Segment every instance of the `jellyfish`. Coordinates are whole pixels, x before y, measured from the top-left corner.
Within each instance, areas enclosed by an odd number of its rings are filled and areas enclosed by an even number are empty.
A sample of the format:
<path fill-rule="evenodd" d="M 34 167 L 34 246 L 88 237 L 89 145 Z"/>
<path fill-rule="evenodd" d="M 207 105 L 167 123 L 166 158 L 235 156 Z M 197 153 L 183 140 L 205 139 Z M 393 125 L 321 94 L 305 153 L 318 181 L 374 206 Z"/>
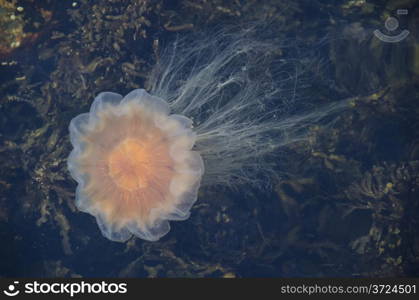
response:
<path fill-rule="evenodd" d="M 93 102 L 89 113 L 82 114 L 73 119 L 70 124 L 70 137 L 74 148 L 68 160 L 68 166 L 71 174 L 79 183 L 76 194 L 76 205 L 79 210 L 87 212 L 95 216 L 100 229 L 105 237 L 115 241 L 125 241 L 133 234 L 143 239 L 153 241 L 158 239 L 169 231 L 168 220 L 183 220 L 188 218 L 190 208 L 197 198 L 197 192 L 204 167 L 200 154 L 191 149 L 195 142 L 196 136 L 191 127 L 192 121 L 181 115 L 169 114 L 170 109 L 168 103 L 159 98 L 150 95 L 145 90 L 137 89 L 124 96 L 108 92 L 100 93 Z"/>
<path fill-rule="evenodd" d="M 197 200 L 199 186 L 215 186 L 222 185 L 233 187 L 245 184 L 257 184 L 260 178 L 266 178 L 275 173 L 275 164 L 269 158 L 287 145 L 306 139 L 307 128 L 344 109 L 347 103 L 339 102 L 314 108 L 299 98 L 298 93 L 302 79 L 312 60 L 305 58 L 286 56 L 283 51 L 296 54 L 290 46 L 275 39 L 265 39 L 253 29 L 219 30 L 210 35 L 190 38 L 179 38 L 162 53 L 148 80 L 147 89 L 136 89 L 124 96 L 111 92 L 102 92 L 94 100 L 88 113 L 84 113 L 71 120 L 69 128 L 73 148 L 68 159 L 68 168 L 72 176 L 78 183 L 75 202 L 78 209 L 94 216 L 103 235 L 113 241 L 125 242 L 133 236 L 150 241 L 158 240 L 170 231 L 169 221 L 186 220 L 190 215 L 191 208 Z"/>

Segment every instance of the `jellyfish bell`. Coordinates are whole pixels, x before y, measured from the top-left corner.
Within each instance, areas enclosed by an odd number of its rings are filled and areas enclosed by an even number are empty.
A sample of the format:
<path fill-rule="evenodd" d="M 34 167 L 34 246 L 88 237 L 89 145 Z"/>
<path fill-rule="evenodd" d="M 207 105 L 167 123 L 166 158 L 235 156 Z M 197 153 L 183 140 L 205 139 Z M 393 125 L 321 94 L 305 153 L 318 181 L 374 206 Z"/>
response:
<path fill-rule="evenodd" d="M 155 241 L 169 232 L 169 220 L 186 220 L 189 216 L 191 206 L 195 203 L 199 186 L 226 185 L 232 187 L 239 185 L 258 182 L 258 175 L 268 177 L 276 172 L 275 162 L 269 161 L 268 157 L 278 152 L 282 147 L 306 139 L 307 128 L 312 124 L 317 124 L 347 107 L 347 103 L 342 101 L 325 105 L 315 109 L 308 109 L 298 95 L 300 83 L 310 61 L 281 55 L 289 45 L 265 38 L 253 29 L 233 31 L 224 29 L 210 35 L 189 39 L 178 39 L 162 55 L 151 73 L 148 83 L 149 93 L 142 89 L 135 90 L 124 97 L 118 94 L 107 92 L 99 94 L 94 101 L 89 112 L 78 116 L 70 122 L 70 137 L 73 148 L 68 160 L 68 167 L 72 176 L 78 183 L 76 194 L 76 204 L 79 209 L 95 216 L 104 236 L 113 241 L 125 241 L 133 235 L 146 240 Z"/>
<path fill-rule="evenodd" d="M 94 215 L 104 236 L 115 241 L 125 241 L 133 235 L 152 241 L 157 240 L 169 231 L 169 220 L 183 220 L 188 218 L 190 208 L 197 199 L 197 191 L 204 168 L 201 156 L 195 151 L 191 150 L 196 140 L 196 135 L 192 130 L 190 120 L 183 116 L 170 114 L 170 108 L 166 102 L 150 95 L 144 90 L 137 89 L 123 97 L 117 94 L 106 92 L 98 95 L 92 105 L 89 113 L 79 115 L 70 122 L 70 137 L 74 148 L 68 160 L 68 167 L 72 176 L 79 184 L 76 195 L 76 205 L 80 210 Z"/>

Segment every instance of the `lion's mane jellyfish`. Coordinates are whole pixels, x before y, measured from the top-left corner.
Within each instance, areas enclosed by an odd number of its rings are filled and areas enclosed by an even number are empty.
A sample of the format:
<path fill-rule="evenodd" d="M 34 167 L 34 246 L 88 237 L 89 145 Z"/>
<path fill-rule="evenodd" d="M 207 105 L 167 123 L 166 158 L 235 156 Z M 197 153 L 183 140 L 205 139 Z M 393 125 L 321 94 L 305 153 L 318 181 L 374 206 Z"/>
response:
<path fill-rule="evenodd" d="M 125 241 L 133 234 L 141 238 L 153 241 L 158 239 L 169 231 L 168 220 L 183 220 L 188 218 L 190 208 L 197 198 L 197 192 L 203 170 L 201 155 L 191 149 L 195 142 L 196 135 L 191 128 L 192 121 L 183 116 L 169 114 L 170 108 L 166 102 L 150 95 L 143 90 L 135 90 L 124 97 L 113 93 L 105 92 L 98 95 L 92 105 L 89 113 L 82 114 L 73 119 L 70 124 L 70 137 L 74 148 L 68 160 L 68 166 L 72 176 L 79 184 L 76 195 L 76 204 L 79 209 L 94 215 L 104 236 L 114 241 Z"/>
<path fill-rule="evenodd" d="M 68 167 L 72 176 L 78 183 L 76 194 L 76 205 L 81 210 L 95 216 L 100 229 L 106 238 L 116 241 L 125 241 L 133 235 L 149 241 L 157 240 L 168 232 L 170 220 L 186 220 L 189 216 L 191 206 L 196 202 L 199 185 L 234 185 L 258 182 L 258 176 L 275 173 L 275 163 L 267 158 L 279 152 L 282 147 L 305 138 L 305 132 L 310 124 L 317 124 L 346 106 L 345 101 L 316 108 L 303 105 L 306 101 L 300 101 L 298 91 L 303 75 L 310 66 L 310 59 L 291 58 L 286 55 L 288 45 L 284 45 L 274 39 L 266 40 L 252 29 L 235 32 L 223 30 L 201 38 L 179 39 L 162 54 L 150 77 L 148 84 L 149 93 L 142 89 L 134 90 L 124 97 L 118 94 L 106 92 L 99 94 L 94 101 L 89 112 L 75 117 L 70 124 L 70 139 L 74 148 L 68 159 Z"/>

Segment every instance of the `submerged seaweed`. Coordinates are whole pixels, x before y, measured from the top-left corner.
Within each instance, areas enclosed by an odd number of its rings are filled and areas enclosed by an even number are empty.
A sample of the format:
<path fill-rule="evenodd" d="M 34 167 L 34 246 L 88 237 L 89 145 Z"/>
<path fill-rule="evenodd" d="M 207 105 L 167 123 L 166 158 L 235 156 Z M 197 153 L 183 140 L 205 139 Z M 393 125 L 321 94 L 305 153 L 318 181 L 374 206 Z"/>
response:
<path fill-rule="evenodd" d="M 7 35 L 7 57 L 1 57 L 0 97 L 0 233 L 4 243 L 10 245 L 1 249 L 0 276 L 229 277 L 286 276 L 415 276 L 419 274 L 418 178 L 419 145 L 418 72 L 417 33 L 413 28 L 409 42 L 391 47 L 368 36 L 370 28 L 376 28 L 394 8 L 381 2 L 349 1 L 331 5 L 318 1 L 296 1 L 292 6 L 286 1 L 178 1 L 176 5 L 161 1 L 70 1 L 63 4 L 50 0 L 24 2 L 22 11 L 17 11 L 16 1 L 0 1 L 0 7 L 10 9 L 18 16 L 12 25 L 19 29 L 16 36 Z M 159 60 L 159 51 L 178 35 L 210 28 L 221 23 L 245 24 L 273 18 L 271 30 L 278 33 L 278 38 L 294 38 L 306 46 L 329 35 L 319 55 L 325 62 L 312 67 L 312 87 L 305 90 L 313 105 L 339 99 L 352 99 L 352 108 L 337 118 L 332 127 L 311 126 L 309 143 L 299 143 L 282 150 L 281 156 L 286 158 L 271 190 L 259 191 L 251 189 L 203 189 L 189 221 L 177 225 L 169 236 L 155 243 L 133 239 L 124 244 L 114 244 L 101 237 L 92 218 L 77 212 L 74 203 L 74 185 L 66 169 L 66 158 L 71 149 L 67 127 L 72 117 L 87 110 L 96 93 L 110 89 L 124 93 L 136 88 L 144 88 L 152 66 Z M 10 40 L 32 35 L 37 37 L 10 49 Z M 413 8 L 414 1 L 406 1 L 406 8 Z"/>

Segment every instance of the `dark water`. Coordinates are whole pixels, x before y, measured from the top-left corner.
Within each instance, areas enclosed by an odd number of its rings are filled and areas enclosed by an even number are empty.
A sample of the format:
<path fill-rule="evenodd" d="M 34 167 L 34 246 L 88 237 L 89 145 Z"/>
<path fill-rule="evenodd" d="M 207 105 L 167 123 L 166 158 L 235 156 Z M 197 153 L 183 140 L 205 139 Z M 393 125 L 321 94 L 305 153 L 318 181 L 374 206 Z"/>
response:
<path fill-rule="evenodd" d="M 419 134 L 418 83 L 419 65 L 417 21 L 418 10 L 410 0 L 401 8 L 393 1 L 358 2 L 354 1 L 297 1 L 291 4 L 285 1 L 157 1 L 143 2 L 95 0 L 70 2 L 50 1 L 32 3 L 0 1 L 0 23 L 3 36 L 0 40 L 0 225 L 1 247 L 0 276 L 121 277 L 201 277 L 380 276 L 417 276 L 419 260 L 419 194 Z M 241 186 L 234 191 L 224 187 L 202 188 L 189 220 L 172 223 L 171 232 L 156 243 L 133 239 L 125 243 L 111 242 L 102 236 L 93 217 L 77 211 L 74 205 L 75 183 L 67 172 L 66 159 L 71 149 L 67 127 L 73 117 L 87 110 L 97 93 L 108 89 L 125 95 L 133 89 L 146 87 L 149 71 L 158 58 L 158 53 L 176 37 L 212 29 L 222 24 L 239 25 L 268 19 L 272 23 L 271 31 L 314 51 L 319 62 L 319 68 L 310 70 L 309 80 L 301 87 L 302 99 L 316 104 L 351 99 L 352 106 L 334 119 L 333 126 L 314 126 L 310 129 L 308 142 L 294 144 L 281 150 L 278 173 L 267 187 L 259 188 Z M 394 37 L 405 29 L 411 31 L 406 38 L 396 43 L 385 43 L 373 35 L 375 29 Z M 384 23 L 391 15 L 399 21 L 399 27 L 391 32 Z M 407 15 L 396 13 L 399 8 L 409 9 Z"/>

